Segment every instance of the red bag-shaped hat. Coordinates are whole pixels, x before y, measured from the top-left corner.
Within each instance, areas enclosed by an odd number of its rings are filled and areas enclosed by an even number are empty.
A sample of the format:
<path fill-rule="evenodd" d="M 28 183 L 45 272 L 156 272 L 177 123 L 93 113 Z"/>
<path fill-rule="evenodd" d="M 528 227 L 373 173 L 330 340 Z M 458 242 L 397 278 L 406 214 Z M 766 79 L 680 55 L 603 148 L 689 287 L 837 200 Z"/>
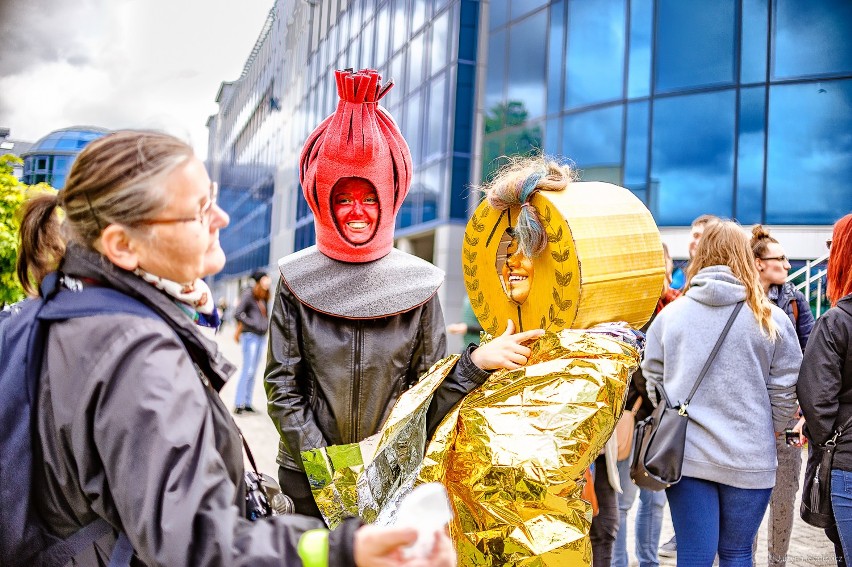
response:
<path fill-rule="evenodd" d="M 335 72 L 338 94 L 340 99 L 335 113 L 325 119 L 310 135 L 302 150 L 300 158 L 300 181 L 305 198 L 314 215 L 318 249 L 327 256 L 339 261 L 354 263 L 373 261 L 387 255 L 393 246 L 393 235 L 396 215 L 410 187 L 412 174 L 411 155 L 407 144 L 392 117 L 378 102 L 389 90 L 393 83 L 382 86 L 378 71 L 368 69 L 355 72 L 348 70 Z M 337 183 L 344 178 L 359 178 L 370 183 L 376 190 L 379 214 L 376 228 L 370 239 L 363 243 L 357 244 L 346 239 L 336 221 L 332 209 L 332 191 Z"/>

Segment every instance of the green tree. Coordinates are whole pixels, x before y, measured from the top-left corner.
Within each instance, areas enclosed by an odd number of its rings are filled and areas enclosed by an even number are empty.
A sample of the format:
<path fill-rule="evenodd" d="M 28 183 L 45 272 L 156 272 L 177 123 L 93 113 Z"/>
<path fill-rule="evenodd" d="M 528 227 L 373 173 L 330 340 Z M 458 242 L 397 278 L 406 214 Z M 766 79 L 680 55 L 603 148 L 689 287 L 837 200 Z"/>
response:
<path fill-rule="evenodd" d="M 24 184 L 17 180 L 13 173 L 13 167 L 22 163 L 19 157 L 9 154 L 0 156 L 0 305 L 14 302 L 24 298 L 24 293 L 16 274 L 16 266 L 18 251 L 19 220 L 18 211 L 32 190 L 46 191 L 54 191 L 51 187 L 43 183 L 32 187 Z"/>

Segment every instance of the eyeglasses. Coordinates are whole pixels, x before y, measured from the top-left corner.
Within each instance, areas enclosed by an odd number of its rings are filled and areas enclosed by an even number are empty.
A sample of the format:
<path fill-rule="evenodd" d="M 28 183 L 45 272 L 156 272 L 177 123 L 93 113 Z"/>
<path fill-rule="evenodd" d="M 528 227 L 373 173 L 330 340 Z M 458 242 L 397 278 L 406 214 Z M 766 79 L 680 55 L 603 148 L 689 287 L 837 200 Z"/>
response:
<path fill-rule="evenodd" d="M 164 224 L 199 222 L 204 226 L 210 225 L 213 208 L 217 203 L 218 195 L 218 184 L 215 182 L 211 182 L 210 191 L 210 198 L 200 209 L 196 216 L 190 217 L 168 219 L 152 219 L 139 221 L 139 224 L 149 225 Z"/>
<path fill-rule="evenodd" d="M 783 263 L 788 261 L 788 257 L 785 255 L 781 255 L 783 256 L 771 257 L 767 257 L 759 258 L 764 261 L 775 260 Z"/>
<path fill-rule="evenodd" d="M 826 242 L 826 246 L 829 251 L 831 248 L 832 243 L 832 239 L 827 239 Z"/>

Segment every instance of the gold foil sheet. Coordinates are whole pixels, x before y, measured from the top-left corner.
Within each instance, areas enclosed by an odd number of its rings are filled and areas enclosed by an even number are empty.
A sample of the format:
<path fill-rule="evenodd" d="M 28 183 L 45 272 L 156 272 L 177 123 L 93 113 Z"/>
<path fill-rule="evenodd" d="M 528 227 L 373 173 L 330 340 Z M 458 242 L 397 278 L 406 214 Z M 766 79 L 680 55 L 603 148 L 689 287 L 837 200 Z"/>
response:
<path fill-rule="evenodd" d="M 392 524 L 397 503 L 417 483 L 437 481 L 446 485 L 456 515 L 449 528 L 462 566 L 514 565 L 523 566 L 589 565 L 592 557 L 588 534 L 592 516 L 590 505 L 580 498 L 582 475 L 610 437 L 623 406 L 630 374 L 639 364 L 639 350 L 629 341 L 616 338 L 627 330 L 611 326 L 602 332 L 569 330 L 546 334 L 534 344 L 527 367 L 513 371 L 499 370 L 468 396 L 442 421 L 425 452 L 425 413 L 435 389 L 457 361 L 453 356 L 438 363 L 415 386 L 400 398 L 383 430 L 367 442 L 304 452 L 303 456 L 316 501 L 330 525 L 336 525 L 344 515 L 358 515 L 367 521 Z"/>
<path fill-rule="evenodd" d="M 482 387 L 468 395 L 456 410 L 442 423 L 428 448 L 418 482 L 441 481 L 446 485 L 457 516 L 449 525 L 461 565 L 479 566 L 504 565 L 589 565 L 592 559 L 588 534 L 592 516 L 590 505 L 580 498 L 582 475 L 609 439 L 622 410 L 629 377 L 639 364 L 639 351 L 628 343 L 601 334 L 565 329 L 557 334 L 548 333 L 534 344 L 527 367 L 513 371 L 496 371 Z"/>

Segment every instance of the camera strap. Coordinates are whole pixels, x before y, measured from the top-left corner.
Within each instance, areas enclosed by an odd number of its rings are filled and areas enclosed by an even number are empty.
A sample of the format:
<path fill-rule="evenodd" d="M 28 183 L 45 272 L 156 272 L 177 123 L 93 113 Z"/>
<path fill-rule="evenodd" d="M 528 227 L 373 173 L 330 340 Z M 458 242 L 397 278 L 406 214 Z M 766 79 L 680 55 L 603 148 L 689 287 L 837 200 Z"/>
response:
<path fill-rule="evenodd" d="M 258 476 L 260 479 L 260 474 L 257 468 L 253 455 L 249 446 L 246 440 L 241 431 L 238 427 L 237 430 L 242 441 L 245 452 L 251 465 L 253 470 Z"/>

